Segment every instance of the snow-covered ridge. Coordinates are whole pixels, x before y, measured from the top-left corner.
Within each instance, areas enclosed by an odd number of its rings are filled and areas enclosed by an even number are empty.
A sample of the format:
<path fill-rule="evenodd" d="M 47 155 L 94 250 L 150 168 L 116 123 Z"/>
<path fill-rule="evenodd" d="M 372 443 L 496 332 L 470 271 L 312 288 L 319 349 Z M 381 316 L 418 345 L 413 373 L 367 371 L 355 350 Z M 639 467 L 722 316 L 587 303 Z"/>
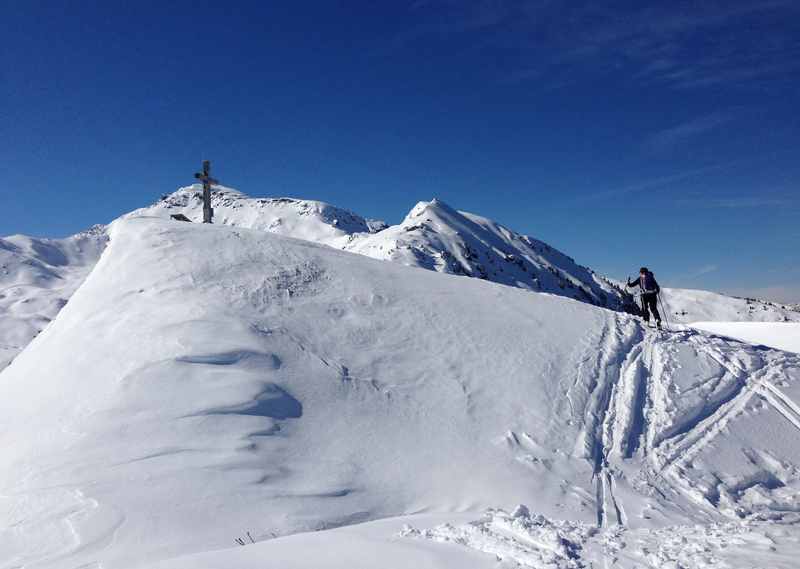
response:
<path fill-rule="evenodd" d="M 620 289 L 549 245 L 528 236 L 519 234 L 489 219 L 456 210 L 439 200 L 418 203 L 401 223 L 372 235 L 358 235 L 346 246 L 347 250 L 373 257 L 446 273 L 474 277 L 538 292 L 547 292 L 618 310 L 625 308 L 627 299 Z"/>
<path fill-rule="evenodd" d="M 215 186 L 212 195 L 216 223 L 261 230 L 320 243 L 359 254 L 444 273 L 473 277 L 538 292 L 546 292 L 617 310 L 636 312 L 632 298 L 620 283 L 595 272 L 548 244 L 529 236 L 517 233 L 490 219 L 457 210 L 438 199 L 418 202 L 400 224 L 389 226 L 382 221 L 367 219 L 347 210 L 319 201 L 290 198 L 254 198 L 231 188 Z M 662 299 L 671 322 L 686 324 L 695 321 L 800 321 L 800 312 L 794 306 L 756 299 L 738 298 L 711 292 L 682 289 L 666 289 Z M 202 219 L 201 186 L 191 185 L 164 196 L 155 203 L 125 216 L 151 216 L 166 217 L 180 213 L 194 221 Z"/>
<path fill-rule="evenodd" d="M 383 222 L 368 220 L 351 212 L 321 202 L 288 198 L 252 198 L 229 188 L 215 187 L 212 197 L 216 223 L 261 230 L 321 243 L 363 255 L 445 273 L 474 277 L 539 292 L 547 292 L 618 310 L 625 309 L 629 300 L 618 287 L 547 244 L 527 236 L 518 234 L 489 219 L 456 210 L 439 200 L 418 203 L 400 224 L 390 227 Z M 196 185 L 180 189 L 148 207 L 132 212 L 129 216 L 156 215 L 162 217 L 180 213 L 195 221 L 202 219 L 201 187 Z"/>
<path fill-rule="evenodd" d="M 794 435 L 800 424 L 800 356 L 689 331 L 665 336 L 647 329 L 627 314 L 490 282 L 411 269 L 308 242 L 243 228 L 138 218 L 113 223 L 110 244 L 99 263 L 59 315 L 0 375 L 0 566 L 137 568 L 177 559 L 175 568 L 259 565 L 197 562 L 195 555 L 232 546 L 250 534 L 257 543 L 285 535 L 422 512 L 451 516 L 455 525 L 427 528 L 416 521 L 388 550 L 401 552 L 400 538 L 418 552 L 441 541 L 465 549 L 462 559 L 494 554 L 529 567 L 553 559 L 555 567 L 587 567 L 591 547 L 623 548 L 626 531 L 639 532 L 656 547 L 671 545 L 652 566 L 663 567 L 679 549 L 666 527 L 747 522 L 794 524 L 800 510 L 800 448 Z M 520 502 L 531 507 L 466 525 L 455 512 L 507 511 Z"/>
<path fill-rule="evenodd" d="M 685 324 L 701 321 L 742 322 L 800 322 L 800 311 L 793 305 L 752 298 L 742 298 L 702 290 L 670 288 L 663 288 L 662 301 L 671 322 Z"/>
<path fill-rule="evenodd" d="M 234 189 L 215 185 L 212 192 L 212 205 L 214 209 L 214 223 L 259 230 L 307 240 L 341 248 L 353 234 L 378 231 L 386 226 L 384 222 L 366 219 L 350 211 L 319 201 L 281 197 L 277 198 L 253 198 Z M 202 221 L 202 186 L 193 184 L 163 196 L 155 203 L 122 217 L 156 216 L 167 217 L 181 213 L 194 222 Z"/>
<path fill-rule="evenodd" d="M 95 265 L 105 247 L 107 240 L 105 226 L 96 226 L 86 231 L 63 239 L 34 238 L 18 234 L 0 239 L 0 371 L 24 348 L 57 314 Z"/>
<path fill-rule="evenodd" d="M 515 232 L 487 218 L 457 210 L 438 200 L 418 203 L 400 224 L 392 226 L 319 201 L 288 198 L 253 198 L 231 188 L 216 186 L 212 194 L 216 223 L 252 229 L 307 240 L 362 255 L 444 273 L 478 278 L 532 291 L 550 293 L 617 310 L 632 311 L 631 299 L 617 282 L 592 271 L 546 243 Z M 16 235 L 0 241 L 0 370 L 55 316 L 90 271 L 107 242 L 103 227 L 64 239 L 40 239 Z M 795 307 L 751 299 L 736 298 L 704 291 L 666 288 L 663 299 L 670 322 L 685 324 L 697 321 L 800 321 L 800 313 Z M 121 217 L 165 217 L 181 214 L 196 222 L 202 219 L 201 187 L 193 184 L 166 195 L 151 205 Z"/>

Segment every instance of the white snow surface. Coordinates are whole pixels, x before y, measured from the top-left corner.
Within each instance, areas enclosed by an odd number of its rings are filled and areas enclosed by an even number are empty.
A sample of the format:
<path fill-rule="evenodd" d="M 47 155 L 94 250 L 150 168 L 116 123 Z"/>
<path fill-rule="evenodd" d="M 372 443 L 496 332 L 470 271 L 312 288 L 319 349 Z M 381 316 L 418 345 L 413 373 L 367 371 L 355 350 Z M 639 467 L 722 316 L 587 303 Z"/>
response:
<path fill-rule="evenodd" d="M 744 298 L 729 296 L 708 291 L 689 289 L 663 288 L 661 298 L 670 322 L 689 324 L 695 322 L 800 322 L 800 313 L 796 306 L 752 298 Z"/>
<path fill-rule="evenodd" d="M 100 225 L 89 230 L 64 239 L 33 238 L 21 235 L 0 238 L 0 371 L 4 368 L 56 315 L 92 269 L 102 253 L 107 240 L 105 229 Z"/>
<path fill-rule="evenodd" d="M 768 346 L 777 349 L 800 353 L 800 323 L 790 322 L 697 322 L 690 325 L 696 329 L 736 339 L 753 344 Z"/>
<path fill-rule="evenodd" d="M 430 569 L 468 568 L 472 569 L 549 568 L 688 569 L 715 568 L 738 569 L 795 569 L 800 537 L 792 527 L 761 522 L 727 522 L 704 525 L 672 526 L 657 530 L 631 529 L 623 526 L 601 529 L 577 522 L 551 520 L 520 505 L 511 514 L 501 510 L 490 510 L 475 520 L 466 515 L 416 515 L 354 525 L 323 532 L 307 533 L 250 544 L 245 536 L 245 546 L 179 557 L 156 565 L 154 569 L 215 569 L 226 567 L 241 569 L 261 569 L 266 566 L 295 569 L 380 567 L 384 569 L 405 569 L 411 567 Z"/>
<path fill-rule="evenodd" d="M 538 292 L 548 292 L 602 306 L 620 309 L 624 303 L 624 296 L 619 288 L 549 245 L 528 236 L 518 234 L 491 220 L 472 214 L 458 211 L 438 200 L 419 202 L 401 223 L 374 234 L 356 236 L 346 249 L 372 257 L 451 274 L 470 276 Z"/>
<path fill-rule="evenodd" d="M 315 546 L 358 560 L 382 558 L 387 566 L 451 567 L 578 567 L 622 558 L 625 567 L 742 567 L 736 547 L 776 567 L 797 553 L 800 500 L 800 356 L 693 331 L 662 333 L 643 328 L 635 317 L 562 297 L 375 260 L 315 243 L 238 227 L 181 223 L 150 217 L 130 217 L 110 226 L 110 244 L 93 271 L 58 315 L 0 375 L 0 568 L 269 567 L 272 553 L 288 567 L 346 567 L 339 560 L 308 553 Z M 341 530 L 301 534 L 343 526 Z"/>
<path fill-rule="evenodd" d="M 321 532 L 310 532 L 253 543 L 243 534 L 245 546 L 177 557 L 154 565 L 151 569 L 217 569 L 229 567 L 239 569 L 263 569 L 267 567 L 286 569 L 346 569 L 363 568 L 398 569 L 449 569 L 458 568 L 481 569 L 498 569 L 496 556 L 458 544 L 449 544 L 430 540 L 410 539 L 404 534 L 409 524 L 434 525 L 454 522 L 467 523 L 475 516 L 468 514 L 420 514 L 411 516 L 403 516 L 347 526 Z"/>

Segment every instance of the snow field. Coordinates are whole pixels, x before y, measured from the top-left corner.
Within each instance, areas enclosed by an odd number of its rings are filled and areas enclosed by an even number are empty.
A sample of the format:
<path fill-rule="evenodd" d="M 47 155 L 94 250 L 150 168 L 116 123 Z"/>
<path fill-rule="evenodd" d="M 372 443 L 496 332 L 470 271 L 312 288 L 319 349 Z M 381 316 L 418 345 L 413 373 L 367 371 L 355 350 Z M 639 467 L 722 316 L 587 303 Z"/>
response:
<path fill-rule="evenodd" d="M 111 241 L 98 264 L 56 318 L 0 375 L 0 442 L 6 450 L 0 476 L 0 567 L 200 567 L 227 559 L 246 567 L 274 555 L 288 566 L 310 566 L 301 553 L 318 542 L 341 553 L 341 560 L 382 559 L 433 567 L 490 565 L 576 567 L 618 559 L 622 566 L 738 566 L 728 552 L 740 548 L 780 566 L 796 549 L 800 451 L 795 429 L 800 427 L 800 356 L 689 330 L 669 334 L 646 329 L 633 317 L 566 298 L 389 263 L 264 231 L 133 217 L 110 226 Z M 249 533 L 257 543 L 240 548 L 234 540 Z"/>
<path fill-rule="evenodd" d="M 800 323 L 790 322 L 696 322 L 691 324 L 693 328 L 714 334 L 737 339 L 741 341 L 796 353 L 800 353 Z"/>

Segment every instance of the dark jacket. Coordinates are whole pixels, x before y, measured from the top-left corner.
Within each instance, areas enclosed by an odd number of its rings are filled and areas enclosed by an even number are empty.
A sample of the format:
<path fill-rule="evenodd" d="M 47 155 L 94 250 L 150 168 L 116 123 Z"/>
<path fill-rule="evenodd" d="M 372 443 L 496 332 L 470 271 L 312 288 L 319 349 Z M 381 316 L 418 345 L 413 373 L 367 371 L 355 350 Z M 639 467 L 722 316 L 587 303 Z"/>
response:
<path fill-rule="evenodd" d="M 657 294 L 660 292 L 660 288 L 652 272 L 648 272 L 645 274 L 640 276 L 636 281 L 628 283 L 628 286 L 634 288 L 638 286 L 641 288 L 642 294 Z"/>

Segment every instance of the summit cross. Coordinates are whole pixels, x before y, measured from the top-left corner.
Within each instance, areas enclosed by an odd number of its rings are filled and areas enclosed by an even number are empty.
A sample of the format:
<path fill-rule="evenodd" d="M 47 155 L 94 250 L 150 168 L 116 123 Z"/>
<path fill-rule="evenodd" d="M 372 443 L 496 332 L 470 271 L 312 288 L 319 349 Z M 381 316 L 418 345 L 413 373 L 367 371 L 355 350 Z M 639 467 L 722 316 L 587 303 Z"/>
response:
<path fill-rule="evenodd" d="M 204 159 L 203 164 L 203 170 L 194 174 L 195 178 L 201 181 L 203 185 L 203 223 L 212 223 L 213 213 L 213 209 L 211 205 L 211 184 L 218 184 L 218 181 L 210 177 L 210 161 Z"/>

